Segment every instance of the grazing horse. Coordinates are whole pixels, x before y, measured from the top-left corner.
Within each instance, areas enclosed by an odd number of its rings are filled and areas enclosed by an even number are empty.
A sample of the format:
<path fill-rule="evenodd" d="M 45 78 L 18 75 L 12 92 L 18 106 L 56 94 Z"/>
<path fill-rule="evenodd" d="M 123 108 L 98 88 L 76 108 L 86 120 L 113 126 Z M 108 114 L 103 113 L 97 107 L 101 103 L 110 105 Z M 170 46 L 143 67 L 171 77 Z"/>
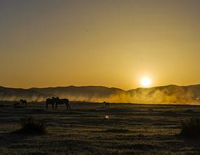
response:
<path fill-rule="evenodd" d="M 60 104 L 66 104 L 66 108 L 69 109 L 70 109 L 69 100 L 67 99 L 59 99 L 58 97 L 56 98 L 55 99 L 55 109 L 57 109 L 57 105 Z"/>
<path fill-rule="evenodd" d="M 111 105 L 109 103 L 104 101 L 103 103 L 105 107 L 109 107 Z"/>
<path fill-rule="evenodd" d="M 46 100 L 46 109 L 48 109 L 48 105 L 51 104 L 52 105 L 52 109 L 54 109 L 55 99 L 53 96 L 52 99 L 48 98 Z"/>
<path fill-rule="evenodd" d="M 22 99 L 19 101 L 23 106 L 27 106 L 27 101 Z"/>

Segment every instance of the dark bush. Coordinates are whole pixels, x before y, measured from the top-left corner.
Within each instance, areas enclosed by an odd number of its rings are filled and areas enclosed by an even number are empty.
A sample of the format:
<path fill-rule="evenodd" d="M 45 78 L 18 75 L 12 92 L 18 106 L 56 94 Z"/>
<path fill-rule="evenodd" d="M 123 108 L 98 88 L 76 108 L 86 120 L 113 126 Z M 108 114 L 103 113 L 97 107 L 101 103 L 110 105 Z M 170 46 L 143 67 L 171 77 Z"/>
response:
<path fill-rule="evenodd" d="M 148 111 L 149 112 L 154 112 L 154 109 L 153 108 L 149 108 Z"/>
<path fill-rule="evenodd" d="M 194 110 L 189 110 L 191 109 L 185 111 L 183 112 L 190 113 L 194 113 Z"/>
<path fill-rule="evenodd" d="M 190 138 L 195 138 L 195 137 L 197 138 L 198 137 L 199 139 L 200 135 L 200 119 L 198 118 L 191 118 L 191 119 L 184 121 L 182 121 L 181 130 L 180 135 Z"/>
<path fill-rule="evenodd" d="M 43 109 L 33 109 L 32 112 L 35 113 L 44 113 L 47 112 Z"/>
<path fill-rule="evenodd" d="M 8 107 L 8 105 L 0 104 L 0 107 Z"/>
<path fill-rule="evenodd" d="M 14 108 L 25 108 L 19 105 L 15 105 Z"/>
<path fill-rule="evenodd" d="M 126 133 L 130 131 L 127 129 L 107 129 L 106 132 L 115 133 Z"/>
<path fill-rule="evenodd" d="M 33 116 L 27 116 L 29 117 L 25 117 L 21 118 L 21 122 L 20 123 L 21 129 L 17 131 L 17 133 L 26 134 L 43 134 L 47 133 L 46 129 L 46 125 L 45 125 L 44 121 L 40 120 L 37 120 L 32 117 Z"/>

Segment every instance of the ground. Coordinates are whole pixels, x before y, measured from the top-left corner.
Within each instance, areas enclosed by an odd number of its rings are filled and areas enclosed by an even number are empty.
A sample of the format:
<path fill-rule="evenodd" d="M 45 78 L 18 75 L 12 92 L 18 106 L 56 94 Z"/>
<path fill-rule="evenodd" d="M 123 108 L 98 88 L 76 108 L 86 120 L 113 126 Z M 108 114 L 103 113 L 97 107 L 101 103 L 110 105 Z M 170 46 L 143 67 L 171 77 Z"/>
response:
<path fill-rule="evenodd" d="M 58 110 L 53 110 L 49 107 L 47 111 L 44 103 L 29 103 L 28 107 L 22 108 L 14 108 L 13 103 L 5 102 L 0 103 L 0 154 L 25 154 L 35 155 L 38 154 L 72 154 L 90 155 L 101 154 L 123 155 L 136 154 L 157 154 L 161 155 L 170 154 L 200 154 L 200 140 L 196 139 L 182 137 L 178 135 L 180 132 L 181 121 L 193 117 L 200 117 L 200 106 L 178 105 L 154 105 L 132 104 L 111 104 L 110 107 L 105 107 L 99 103 L 71 103 L 71 108 L 73 109 L 67 111 L 64 105 L 59 107 Z M 48 133 L 44 135 L 38 135 L 31 136 L 18 134 L 12 132 L 20 128 L 19 123 L 21 119 L 19 118 L 30 115 L 35 118 L 44 120 L 47 124 Z"/>

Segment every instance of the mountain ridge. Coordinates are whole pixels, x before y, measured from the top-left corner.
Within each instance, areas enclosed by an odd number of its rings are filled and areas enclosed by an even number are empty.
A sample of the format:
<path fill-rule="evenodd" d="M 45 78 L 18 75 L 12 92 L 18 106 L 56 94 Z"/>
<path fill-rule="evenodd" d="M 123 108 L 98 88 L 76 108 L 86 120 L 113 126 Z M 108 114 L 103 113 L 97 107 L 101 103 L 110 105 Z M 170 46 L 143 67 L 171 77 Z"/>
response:
<path fill-rule="evenodd" d="M 68 86 L 46 87 L 40 88 L 35 87 L 29 88 L 13 88 L 0 86 L 0 100 L 19 100 L 21 97 L 30 101 L 44 101 L 46 98 L 56 96 L 63 98 L 68 98 L 75 101 L 89 101 L 94 102 L 92 101 L 99 102 L 105 101 L 112 102 L 119 102 L 142 103 L 199 103 L 200 93 L 200 84 L 184 86 L 182 86 L 171 84 L 172 85 L 159 86 L 147 88 L 139 88 L 127 90 L 120 89 L 115 87 L 97 86 L 76 86 L 72 85 Z"/>

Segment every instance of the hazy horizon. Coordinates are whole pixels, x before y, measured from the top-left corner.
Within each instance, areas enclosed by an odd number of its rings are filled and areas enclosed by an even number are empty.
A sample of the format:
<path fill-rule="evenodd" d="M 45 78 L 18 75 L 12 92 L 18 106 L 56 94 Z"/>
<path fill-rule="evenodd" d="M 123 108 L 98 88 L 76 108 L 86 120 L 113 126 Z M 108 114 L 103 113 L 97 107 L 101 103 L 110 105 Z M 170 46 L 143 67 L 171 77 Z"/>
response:
<path fill-rule="evenodd" d="M 89 0 L 42 0 L 24 0 L 14 1 L 0 0 L 0 18 L 1 22 L 0 27 L 0 85 L 8 87 L 24 88 L 39 87 L 49 87 L 75 85 L 79 86 L 90 85 L 113 87 L 129 90 L 141 87 L 140 81 L 142 77 L 147 76 L 152 80 L 150 87 L 169 85 L 173 84 L 178 85 L 192 85 L 200 83 L 200 73 L 198 67 L 200 63 L 199 59 L 200 55 L 200 19 L 200 1 L 194 0 L 123 0 L 97 0 L 93 1 Z"/>
<path fill-rule="evenodd" d="M 67 87 L 72 87 L 70 86 L 75 87 L 100 87 L 115 88 L 120 89 L 126 91 L 138 89 L 147 89 L 159 87 L 175 86 L 183 87 L 194 86 L 200 85 L 200 83 L 198 84 L 197 82 L 197 84 L 181 85 L 173 84 L 161 85 L 146 87 L 139 86 L 139 87 L 132 88 L 128 89 L 124 89 L 119 87 L 110 86 L 100 85 L 66 85 L 60 86 L 62 85 L 52 86 L 36 87 L 37 86 L 27 87 L 13 87 L 1 85 L 0 86 L 1 87 L 9 88 L 24 89 L 40 88 L 52 88 Z"/>

